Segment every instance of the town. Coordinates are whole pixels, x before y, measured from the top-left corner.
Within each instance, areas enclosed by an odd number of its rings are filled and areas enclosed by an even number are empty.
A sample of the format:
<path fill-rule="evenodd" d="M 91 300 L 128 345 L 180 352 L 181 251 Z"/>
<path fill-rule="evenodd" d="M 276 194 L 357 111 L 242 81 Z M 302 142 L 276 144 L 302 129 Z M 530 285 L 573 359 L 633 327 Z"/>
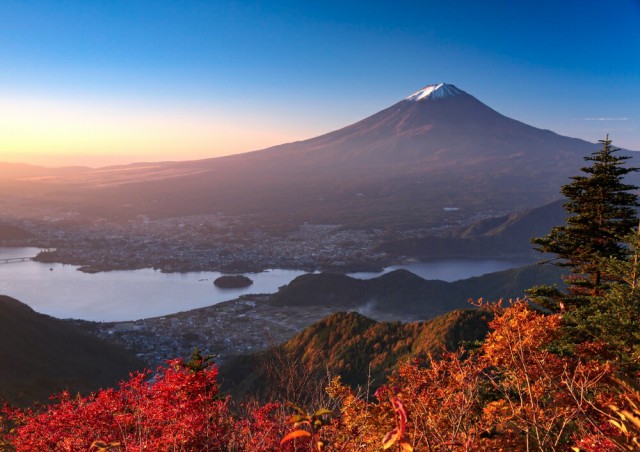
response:
<path fill-rule="evenodd" d="M 246 295 L 238 299 L 220 303 L 212 306 L 178 313 L 170 315 L 127 322 L 90 322 L 79 320 L 67 320 L 104 340 L 117 343 L 134 352 L 149 368 L 153 369 L 174 357 L 187 357 L 196 347 L 208 354 L 213 354 L 217 363 L 222 364 L 228 357 L 259 351 L 286 341 L 296 333 L 333 312 L 331 307 L 308 306 L 290 307 L 275 307 L 269 304 L 270 295 Z"/>
<path fill-rule="evenodd" d="M 378 271 L 387 266 L 400 263 L 398 259 L 378 250 L 379 245 L 387 241 L 435 235 L 486 218 L 502 215 L 506 212 L 488 211 L 465 217 L 463 213 L 455 210 L 447 211 L 448 219 L 434 227 L 404 229 L 396 227 L 353 229 L 339 225 L 313 224 L 307 223 L 274 229 L 262 223 L 260 217 L 227 215 L 223 213 L 165 218 L 151 218 L 143 214 L 129 219 L 109 219 L 92 215 L 81 215 L 75 210 L 52 209 L 48 211 L 38 208 L 15 210 L 15 206 L 0 203 L 0 217 L 4 223 L 13 225 L 29 231 L 33 238 L 5 244 L 13 246 L 32 246 L 55 250 L 41 254 L 37 259 L 42 262 L 55 262 L 80 266 L 79 271 L 90 272 L 152 268 L 167 272 L 215 271 L 228 272 L 258 272 L 272 268 L 345 272 Z"/>

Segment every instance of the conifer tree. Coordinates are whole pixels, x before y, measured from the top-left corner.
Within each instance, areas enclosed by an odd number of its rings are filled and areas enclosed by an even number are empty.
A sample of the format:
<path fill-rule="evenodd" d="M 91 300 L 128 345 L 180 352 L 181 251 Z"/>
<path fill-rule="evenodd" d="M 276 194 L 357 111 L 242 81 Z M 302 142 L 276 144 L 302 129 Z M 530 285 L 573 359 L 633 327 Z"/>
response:
<path fill-rule="evenodd" d="M 562 194 L 569 200 L 563 205 L 568 214 L 566 224 L 554 227 L 546 237 L 532 239 L 538 251 L 555 254 L 554 264 L 569 267 L 572 273 L 565 279 L 570 294 L 563 302 L 576 305 L 583 304 L 588 296 L 602 295 L 613 278 L 602 264 L 602 260 L 607 258 L 624 259 L 629 255 L 629 249 L 621 241 L 639 224 L 635 208 L 639 205 L 636 193 L 631 192 L 639 187 L 622 182 L 624 176 L 639 169 L 624 166 L 625 161 L 631 157 L 617 155 L 618 148 L 612 147 L 608 134 L 605 140 L 599 140 L 603 147 L 584 159 L 592 164 L 581 169 L 583 174 L 571 177 L 572 181 L 561 189 Z"/>
<path fill-rule="evenodd" d="M 640 229 L 636 228 L 635 232 L 625 237 L 625 243 L 628 247 L 630 255 L 625 259 L 607 258 L 602 260 L 601 264 L 604 271 L 612 275 L 616 275 L 616 280 L 611 282 L 606 295 L 589 297 L 589 303 L 568 313 L 568 321 L 575 325 L 576 336 L 593 338 L 602 342 L 609 353 L 613 354 L 627 372 L 637 372 L 640 368 Z"/>

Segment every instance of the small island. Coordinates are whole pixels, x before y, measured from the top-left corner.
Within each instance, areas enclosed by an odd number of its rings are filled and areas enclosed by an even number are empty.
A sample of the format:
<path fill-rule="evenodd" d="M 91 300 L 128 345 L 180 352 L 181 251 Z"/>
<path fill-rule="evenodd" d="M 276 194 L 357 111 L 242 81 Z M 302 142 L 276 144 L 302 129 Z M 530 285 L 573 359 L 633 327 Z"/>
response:
<path fill-rule="evenodd" d="M 250 286 L 253 282 L 251 279 L 243 275 L 224 275 L 214 280 L 214 285 L 220 288 L 230 289 L 231 288 L 242 288 Z"/>

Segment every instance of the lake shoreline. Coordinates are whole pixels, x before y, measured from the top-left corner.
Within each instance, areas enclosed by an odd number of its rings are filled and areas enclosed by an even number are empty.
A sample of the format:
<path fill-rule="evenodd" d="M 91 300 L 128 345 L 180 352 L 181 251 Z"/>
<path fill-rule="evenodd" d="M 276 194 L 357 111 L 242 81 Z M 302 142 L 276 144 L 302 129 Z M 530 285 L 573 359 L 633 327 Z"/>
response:
<path fill-rule="evenodd" d="M 282 287 L 303 274 L 316 272 L 303 269 L 274 268 L 255 273 L 247 273 L 255 283 L 245 289 L 221 289 L 214 286 L 213 280 L 228 273 L 209 271 L 185 272 L 164 272 L 154 268 L 116 269 L 93 272 L 71 264 L 31 261 L 0 264 L 0 292 L 24 302 L 39 312 L 59 318 L 73 318 L 91 321 L 123 321 L 167 315 L 182 311 L 200 308 L 231 300 L 250 293 L 274 294 Z M 440 260 L 429 262 L 411 262 L 381 269 L 368 267 L 360 272 L 347 270 L 363 270 L 363 267 L 349 267 L 331 268 L 331 273 L 343 273 L 358 279 L 370 279 L 397 269 L 405 269 L 427 280 L 455 281 L 528 264 L 532 261 L 464 259 L 460 260 Z M 29 252 L 37 255 L 39 248 L 0 248 L 0 257 L 27 257 Z"/>
<path fill-rule="evenodd" d="M 238 261 L 221 265 L 204 265 L 191 262 L 173 262 L 162 265 L 155 265 L 143 262 L 91 263 L 84 262 L 76 257 L 59 253 L 46 248 L 20 245 L 1 246 L 0 249 L 23 249 L 28 248 L 41 250 L 32 259 L 37 262 L 75 266 L 79 272 L 90 274 L 119 271 L 131 271 L 147 269 L 152 269 L 167 274 L 177 273 L 182 274 L 201 272 L 219 272 L 223 274 L 255 274 L 264 272 L 274 268 L 295 271 L 303 271 L 308 273 L 325 272 L 344 274 L 359 273 L 382 273 L 388 268 L 414 264 L 429 264 L 435 262 L 459 260 L 464 261 L 515 261 L 523 263 L 535 263 L 536 259 L 531 253 L 495 254 L 479 255 L 475 253 L 456 253 L 431 257 L 424 257 L 388 256 L 376 259 L 364 259 L 347 262 L 339 262 L 330 264 L 322 263 L 315 265 L 291 265 L 287 261 L 277 262 L 272 265 L 261 265 L 254 262 Z"/>
<path fill-rule="evenodd" d="M 243 263 L 229 266 L 211 266 L 204 268 L 187 263 L 173 264 L 159 267 L 155 266 L 117 264 L 119 265 L 99 264 L 83 265 L 72 259 L 60 259 L 54 256 L 48 257 L 42 256 L 46 253 L 41 253 L 33 257 L 33 261 L 45 263 L 55 263 L 76 266 L 78 271 L 90 274 L 118 271 L 132 271 L 146 269 L 152 269 L 167 274 L 178 273 L 183 274 L 199 272 L 219 272 L 223 274 L 254 274 L 264 272 L 274 268 L 311 273 L 320 272 L 345 274 L 358 273 L 382 273 L 388 268 L 416 264 L 428 264 L 436 262 L 461 260 L 459 261 L 517 261 L 525 263 L 533 263 L 537 262 L 529 255 L 514 254 L 510 255 L 492 255 L 484 256 L 457 254 L 453 255 L 419 259 L 411 258 L 389 260 L 383 264 L 369 261 L 364 261 L 345 264 L 309 266 L 297 266 L 279 265 L 267 267 Z"/>

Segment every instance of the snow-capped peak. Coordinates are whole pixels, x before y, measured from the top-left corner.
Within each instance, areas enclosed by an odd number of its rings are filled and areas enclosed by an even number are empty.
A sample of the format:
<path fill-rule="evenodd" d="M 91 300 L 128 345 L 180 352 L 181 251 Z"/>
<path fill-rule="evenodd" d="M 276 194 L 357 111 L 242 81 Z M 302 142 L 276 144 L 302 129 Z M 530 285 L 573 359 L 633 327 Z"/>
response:
<path fill-rule="evenodd" d="M 426 99 L 440 99 L 457 95 L 464 92 L 451 84 L 440 83 L 436 84 L 429 85 L 407 97 L 406 100 L 413 101 L 420 101 Z"/>

